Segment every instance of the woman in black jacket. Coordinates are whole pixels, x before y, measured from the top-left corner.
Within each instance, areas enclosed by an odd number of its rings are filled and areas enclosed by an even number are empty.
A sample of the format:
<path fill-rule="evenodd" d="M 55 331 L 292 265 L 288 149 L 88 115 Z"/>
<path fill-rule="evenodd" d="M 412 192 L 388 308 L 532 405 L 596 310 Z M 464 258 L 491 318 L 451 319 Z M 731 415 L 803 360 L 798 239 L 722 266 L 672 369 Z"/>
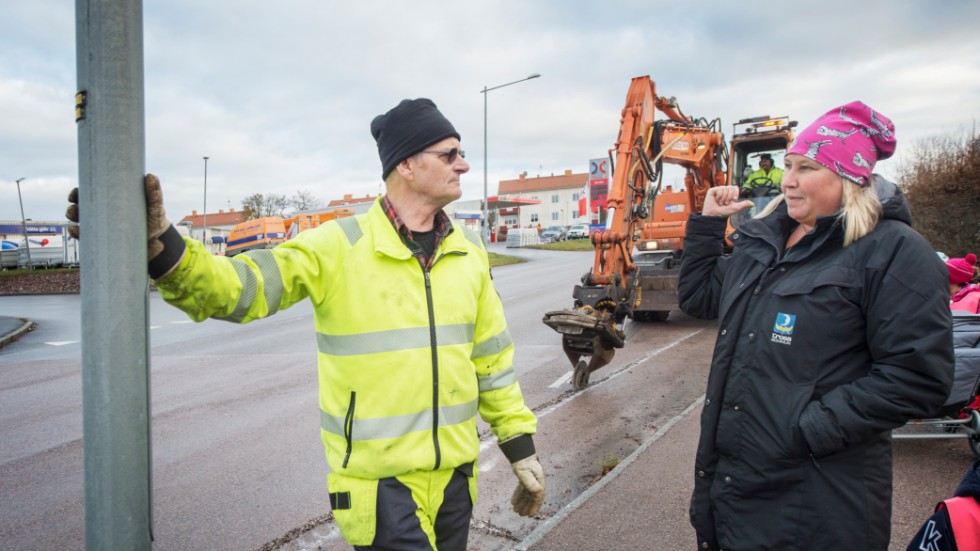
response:
<path fill-rule="evenodd" d="M 891 430 L 914 418 L 928 417 L 941 407 L 949 391 L 953 370 L 947 270 L 927 241 L 911 229 L 909 208 L 897 186 L 871 173 L 876 161 L 891 156 L 895 143 L 892 122 L 858 101 L 831 110 L 801 132 L 786 153 L 781 196 L 730 236 L 735 249 L 724 255 L 727 217 L 752 205 L 740 200 L 735 186 L 710 188 L 701 214 L 689 217 L 679 283 L 680 306 L 689 315 L 720 320 L 703 410 L 690 514 L 700 549 L 862 549 L 888 549 L 891 511 Z"/>

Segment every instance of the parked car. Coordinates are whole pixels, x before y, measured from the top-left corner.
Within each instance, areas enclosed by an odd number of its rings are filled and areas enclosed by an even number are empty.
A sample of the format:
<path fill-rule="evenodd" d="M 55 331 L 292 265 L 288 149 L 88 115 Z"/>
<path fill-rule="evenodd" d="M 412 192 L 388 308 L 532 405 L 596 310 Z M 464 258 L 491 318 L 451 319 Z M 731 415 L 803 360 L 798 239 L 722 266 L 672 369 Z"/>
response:
<path fill-rule="evenodd" d="M 549 226 L 543 229 L 540 235 L 541 240 L 559 241 L 564 238 L 564 234 L 563 230 L 561 226 L 553 225 L 555 226 Z"/>
<path fill-rule="evenodd" d="M 588 238 L 590 234 L 590 228 L 588 224 L 578 224 L 571 226 L 567 233 L 567 239 L 577 239 Z"/>

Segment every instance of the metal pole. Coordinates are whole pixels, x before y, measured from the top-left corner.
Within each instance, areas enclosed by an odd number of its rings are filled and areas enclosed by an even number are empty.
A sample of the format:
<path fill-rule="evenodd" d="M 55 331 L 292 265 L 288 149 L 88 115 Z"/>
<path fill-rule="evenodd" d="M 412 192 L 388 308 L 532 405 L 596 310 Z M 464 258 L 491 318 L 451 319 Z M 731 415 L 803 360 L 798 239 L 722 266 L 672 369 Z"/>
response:
<path fill-rule="evenodd" d="M 487 155 L 487 89 L 486 85 L 482 92 L 484 96 L 484 145 L 483 149 L 484 159 L 483 165 L 484 170 L 482 214 L 481 224 L 483 227 L 481 233 L 485 244 L 489 242 L 488 198 L 488 178 Z"/>
<path fill-rule="evenodd" d="M 483 238 L 486 244 L 489 242 L 490 231 L 488 213 L 488 188 L 487 133 L 487 93 L 490 91 L 540 77 L 540 74 L 535 73 L 519 80 L 488 88 L 486 85 L 481 92 L 484 96 L 484 174 L 483 197 L 483 205 L 482 222 L 486 227 L 483 233 Z"/>
<path fill-rule="evenodd" d="M 24 234 L 28 263 L 28 269 L 33 269 L 33 265 L 30 252 L 29 238 L 27 230 L 26 221 L 23 208 L 20 187 L 20 182 L 26 177 L 22 177 L 16 180 L 19 201 L 22 218 L 22 225 Z"/>
<path fill-rule="evenodd" d="M 75 0 L 77 81 L 76 116 L 78 136 L 80 239 L 82 338 L 83 432 L 85 496 L 85 543 L 87 551 L 148 550 L 152 547 L 152 527 L 150 409 L 146 203 L 144 190 L 145 156 L 142 9 L 140 0 Z"/>
<path fill-rule="evenodd" d="M 202 241 L 207 249 L 206 231 L 207 227 L 206 222 L 206 207 L 207 189 L 206 185 L 207 181 L 207 162 L 209 158 L 208 156 L 204 156 L 204 199 L 203 222 L 203 241 Z"/>

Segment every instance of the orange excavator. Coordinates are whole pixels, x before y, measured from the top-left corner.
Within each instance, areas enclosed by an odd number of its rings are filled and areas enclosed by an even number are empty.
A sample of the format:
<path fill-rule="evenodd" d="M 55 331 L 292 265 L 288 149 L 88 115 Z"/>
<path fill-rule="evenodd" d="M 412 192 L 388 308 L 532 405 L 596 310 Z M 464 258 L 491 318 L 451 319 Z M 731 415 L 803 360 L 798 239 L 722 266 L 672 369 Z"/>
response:
<path fill-rule="evenodd" d="M 595 251 L 594 264 L 573 289 L 573 308 L 545 313 L 543 322 L 562 335 L 563 350 L 573 366 L 572 386 L 577 390 L 587 387 L 590 373 L 609 363 L 617 349 L 625 345 L 624 321 L 628 317 L 636 321 L 666 320 L 671 310 L 677 309 L 677 279 L 683 239 L 689 214 L 702 211 L 704 199 L 710 187 L 735 183 L 728 169 L 729 154 L 721 128 L 721 120 L 686 117 L 675 99 L 658 96 L 654 82 L 647 76 L 633 78 L 622 113 L 618 139 L 609 153 L 614 177 L 608 193 L 605 227 L 590 235 Z M 785 120 L 757 117 L 749 120 L 753 126 L 732 143 L 740 173 L 746 171 L 749 156 L 765 151 L 784 152 L 792 138 L 791 127 Z M 683 188 L 676 190 L 663 184 L 664 162 L 684 169 Z M 773 122 L 780 126 L 763 135 L 757 131 Z M 655 120 L 658 111 L 667 118 Z"/>

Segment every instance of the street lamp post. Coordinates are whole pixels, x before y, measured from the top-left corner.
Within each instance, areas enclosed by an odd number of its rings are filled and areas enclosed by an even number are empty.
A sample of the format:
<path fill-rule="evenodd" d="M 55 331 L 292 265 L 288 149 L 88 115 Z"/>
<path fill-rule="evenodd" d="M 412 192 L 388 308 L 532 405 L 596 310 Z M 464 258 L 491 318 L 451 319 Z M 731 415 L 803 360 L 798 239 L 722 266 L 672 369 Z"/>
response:
<path fill-rule="evenodd" d="M 487 157 L 487 96 L 488 92 L 494 90 L 536 78 L 540 77 L 540 74 L 536 73 L 519 80 L 492 87 L 485 86 L 481 92 L 484 96 L 484 174 L 483 197 L 483 218 L 482 222 L 485 227 L 483 234 L 484 242 L 489 242 L 490 229 L 488 215 L 488 205 L 487 182 L 488 178 Z"/>
<path fill-rule="evenodd" d="M 204 164 L 204 203 L 203 212 L 202 235 L 202 241 L 207 249 L 206 232 L 206 207 L 207 189 L 206 185 L 207 181 L 207 162 L 209 158 L 208 156 L 203 156 Z"/>
<path fill-rule="evenodd" d="M 26 178 L 21 176 L 16 182 L 18 193 L 18 197 L 22 218 L 22 225 L 24 236 L 28 262 L 28 269 L 33 269 L 33 265 L 30 252 L 29 240 L 24 213 L 19 183 Z"/>

